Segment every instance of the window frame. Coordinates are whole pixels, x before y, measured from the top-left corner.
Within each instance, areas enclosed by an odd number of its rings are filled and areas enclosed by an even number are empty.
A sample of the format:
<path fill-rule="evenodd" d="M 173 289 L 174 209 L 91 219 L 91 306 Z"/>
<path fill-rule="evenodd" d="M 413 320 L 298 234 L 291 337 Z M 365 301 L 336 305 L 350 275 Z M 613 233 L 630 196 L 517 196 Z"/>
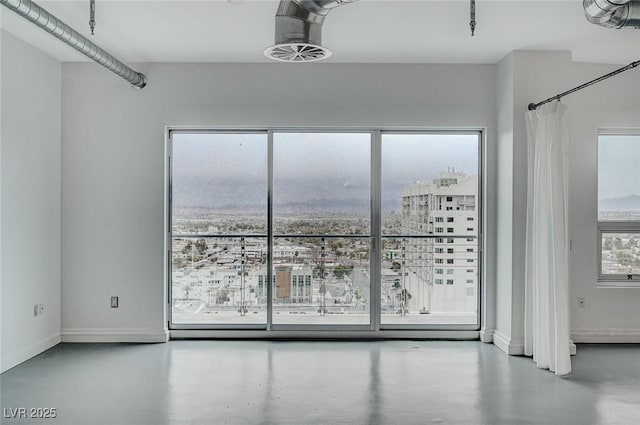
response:
<path fill-rule="evenodd" d="M 484 231 L 484 187 L 486 183 L 485 162 L 486 128 L 421 129 L 349 128 L 317 128 L 313 127 L 299 128 L 272 128 L 165 126 L 165 221 L 167 227 L 165 245 L 167 255 L 165 261 L 166 314 L 168 331 L 210 330 L 215 331 L 239 330 L 246 332 L 254 330 L 270 332 L 291 331 L 344 331 L 359 332 L 365 330 L 371 331 L 372 335 L 390 335 L 397 331 L 467 331 L 478 332 L 484 326 L 483 317 L 484 286 L 486 282 L 484 274 L 484 247 L 486 243 Z M 371 133 L 371 228 L 372 258 L 378 257 L 382 246 L 382 240 L 389 236 L 382 233 L 381 224 L 382 209 L 380 203 L 381 179 L 381 158 L 382 134 L 398 134 L 473 135 L 478 137 L 478 185 L 476 202 L 478 226 L 476 237 L 466 237 L 466 241 L 477 240 L 477 266 L 476 323 L 472 325 L 438 324 L 418 325 L 414 324 L 392 325 L 380 325 L 382 311 L 379 296 L 381 289 L 381 258 L 371 262 L 371 298 L 370 302 L 371 320 L 369 325 L 273 325 L 272 320 L 272 303 L 268 303 L 267 325 L 231 324 L 177 324 L 172 322 L 171 278 L 172 264 L 172 206 L 171 202 L 172 192 L 171 176 L 172 172 L 172 154 L 173 144 L 172 135 L 179 133 L 227 134 L 266 133 L 268 137 L 268 171 L 267 206 L 268 210 L 267 231 L 269 248 L 267 274 L 273 281 L 273 240 L 275 233 L 273 226 L 273 135 L 280 132 L 297 133 Z M 267 298 L 273 299 L 273 285 L 267 285 Z M 455 238 L 446 238 L 446 243 L 453 243 Z M 438 239 L 435 234 L 424 237 Z"/>
<path fill-rule="evenodd" d="M 597 284 L 601 287 L 619 287 L 623 288 L 640 287 L 640 273 L 628 274 L 604 274 L 602 268 L 603 262 L 602 253 L 603 235 L 613 233 L 638 234 L 640 237 L 640 220 L 631 220 L 627 221 L 619 220 L 600 220 L 599 199 L 600 161 L 600 136 L 635 136 L 640 138 L 640 129 L 602 129 L 598 132 L 597 139 L 597 165 L 596 204 L 596 217 L 597 223 L 596 227 L 597 235 L 596 241 L 597 269 Z"/>
<path fill-rule="evenodd" d="M 604 274 L 602 270 L 603 261 L 602 254 L 603 234 L 636 234 L 640 237 L 640 221 L 602 221 L 598 220 L 597 227 L 597 253 L 598 263 L 597 261 L 598 284 L 602 286 L 617 287 L 640 287 L 640 273 L 628 274 Z"/>

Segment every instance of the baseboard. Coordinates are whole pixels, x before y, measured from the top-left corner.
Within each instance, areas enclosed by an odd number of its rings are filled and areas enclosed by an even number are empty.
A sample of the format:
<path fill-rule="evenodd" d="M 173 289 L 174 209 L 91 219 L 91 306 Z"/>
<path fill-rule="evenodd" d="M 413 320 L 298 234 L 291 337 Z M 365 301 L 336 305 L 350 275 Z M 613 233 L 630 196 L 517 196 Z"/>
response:
<path fill-rule="evenodd" d="M 590 330 L 582 329 L 571 331 L 571 336 L 574 343 L 640 343 L 640 329 L 594 329 Z"/>
<path fill-rule="evenodd" d="M 69 343 L 106 343 L 121 342 L 144 343 L 160 343 L 167 342 L 169 338 L 169 333 L 167 329 L 146 329 L 98 328 L 90 328 L 82 329 L 78 328 L 72 329 L 62 329 L 61 336 L 62 342 Z"/>
<path fill-rule="evenodd" d="M 493 331 L 493 343 L 500 349 L 509 355 L 524 355 L 524 346 L 523 342 L 517 341 L 513 341 L 505 335 L 497 330 Z"/>
<path fill-rule="evenodd" d="M 0 374 L 24 362 L 49 349 L 53 347 L 61 342 L 61 334 L 55 334 L 21 350 L 15 353 L 0 359 Z"/>
<path fill-rule="evenodd" d="M 494 337 L 495 329 L 487 328 L 482 328 L 480 331 L 480 338 L 481 342 L 488 343 L 492 343 Z"/>
<path fill-rule="evenodd" d="M 259 330 L 174 330 L 170 331 L 171 340 L 180 339 L 236 339 L 285 340 L 299 339 L 304 340 L 403 340 L 411 339 L 420 340 L 478 340 L 479 336 L 477 331 L 417 331 L 403 330 L 399 331 L 387 330 L 375 332 L 367 331 L 311 331 L 277 330 L 273 331 Z"/>

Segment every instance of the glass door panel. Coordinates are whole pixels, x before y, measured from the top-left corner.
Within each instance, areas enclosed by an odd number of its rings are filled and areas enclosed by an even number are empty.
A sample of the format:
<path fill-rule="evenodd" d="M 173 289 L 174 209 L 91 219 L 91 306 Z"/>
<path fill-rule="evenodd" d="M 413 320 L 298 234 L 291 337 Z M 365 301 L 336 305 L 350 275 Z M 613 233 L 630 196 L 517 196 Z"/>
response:
<path fill-rule="evenodd" d="M 366 325 L 370 323 L 370 260 L 369 255 L 371 231 L 371 183 L 371 133 L 275 133 L 273 151 L 273 218 L 274 228 L 273 251 L 273 324 L 338 325 Z"/>
<path fill-rule="evenodd" d="M 258 291 L 258 279 L 266 272 L 268 255 L 267 218 L 267 133 L 189 133 L 177 133 L 172 136 L 171 222 L 172 226 L 171 273 L 171 318 L 173 324 L 182 325 L 244 325 L 267 324 L 267 295 Z"/>
<path fill-rule="evenodd" d="M 382 208 L 381 297 L 381 325 L 466 325 L 478 323 L 478 298 L 479 184 L 479 134 L 387 134 L 382 134 L 382 181 L 381 186 Z"/>

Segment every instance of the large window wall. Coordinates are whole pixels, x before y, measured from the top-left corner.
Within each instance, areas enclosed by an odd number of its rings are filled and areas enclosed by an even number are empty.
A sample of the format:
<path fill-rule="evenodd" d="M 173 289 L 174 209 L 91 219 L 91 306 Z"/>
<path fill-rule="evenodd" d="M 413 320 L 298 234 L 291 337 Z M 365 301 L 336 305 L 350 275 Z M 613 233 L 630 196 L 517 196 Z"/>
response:
<path fill-rule="evenodd" d="M 169 137 L 170 285 L 170 320 L 172 328 L 365 330 L 450 328 L 477 329 L 479 315 L 481 224 L 481 132 L 295 131 L 204 131 L 172 130 Z"/>

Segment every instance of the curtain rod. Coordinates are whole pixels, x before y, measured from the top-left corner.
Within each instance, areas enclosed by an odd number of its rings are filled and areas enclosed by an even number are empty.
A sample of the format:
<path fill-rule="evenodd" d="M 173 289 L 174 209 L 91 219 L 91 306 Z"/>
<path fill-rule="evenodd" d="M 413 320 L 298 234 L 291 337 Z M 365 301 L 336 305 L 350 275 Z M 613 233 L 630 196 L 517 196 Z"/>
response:
<path fill-rule="evenodd" d="M 561 93 L 555 96 L 549 98 L 538 103 L 530 103 L 528 106 L 528 110 L 536 110 L 540 106 L 551 102 L 555 100 L 560 101 L 562 97 L 568 95 L 614 76 L 631 69 L 636 67 L 640 64 L 640 60 L 631 63 L 610 73 L 607 74 L 590 81 L 572 89 Z"/>

